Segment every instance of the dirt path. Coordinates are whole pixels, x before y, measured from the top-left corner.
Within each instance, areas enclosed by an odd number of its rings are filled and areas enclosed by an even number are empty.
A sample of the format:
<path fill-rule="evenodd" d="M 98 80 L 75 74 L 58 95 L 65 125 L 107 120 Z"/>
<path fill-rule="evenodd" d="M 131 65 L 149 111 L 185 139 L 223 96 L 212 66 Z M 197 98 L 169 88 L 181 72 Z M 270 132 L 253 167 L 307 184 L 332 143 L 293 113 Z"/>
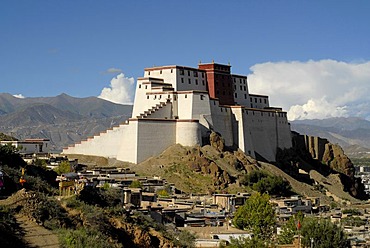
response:
<path fill-rule="evenodd" d="M 24 232 L 24 241 L 27 243 L 28 247 L 36 248 L 37 247 L 58 248 L 59 246 L 58 236 L 51 231 L 31 221 L 24 216 L 19 214 L 15 215 L 15 216 L 18 223 L 23 230 Z"/>

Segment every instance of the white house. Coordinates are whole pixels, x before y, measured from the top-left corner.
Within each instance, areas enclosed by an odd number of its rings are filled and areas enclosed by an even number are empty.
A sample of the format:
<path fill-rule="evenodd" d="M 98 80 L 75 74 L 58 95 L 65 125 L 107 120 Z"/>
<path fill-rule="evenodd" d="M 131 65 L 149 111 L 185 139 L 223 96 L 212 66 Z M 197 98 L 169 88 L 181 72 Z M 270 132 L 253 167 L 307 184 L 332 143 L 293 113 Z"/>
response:
<path fill-rule="evenodd" d="M 270 107 L 268 96 L 249 94 L 247 76 L 231 74 L 231 66 L 214 63 L 201 64 L 196 68 L 173 65 L 148 68 L 144 69 L 144 77 L 138 78 L 132 116 L 127 122 L 63 149 L 63 154 L 80 154 L 110 157 L 134 163 L 139 163 L 152 156 L 160 154 L 163 150 L 172 145 L 178 143 L 185 146 L 201 145 L 211 131 L 219 132 L 225 140 L 225 145 L 238 147 L 247 154 L 256 157 L 263 158 L 269 161 L 275 161 L 277 148 L 288 148 L 292 147 L 291 134 L 286 112 L 280 108 Z"/>
<path fill-rule="evenodd" d="M 48 139 L 26 139 L 22 141 L 0 141 L 0 144 L 3 145 L 11 144 L 13 146 L 18 149 L 20 154 L 42 154 L 49 153 L 50 151 L 50 144 L 49 146 L 50 140 Z"/>

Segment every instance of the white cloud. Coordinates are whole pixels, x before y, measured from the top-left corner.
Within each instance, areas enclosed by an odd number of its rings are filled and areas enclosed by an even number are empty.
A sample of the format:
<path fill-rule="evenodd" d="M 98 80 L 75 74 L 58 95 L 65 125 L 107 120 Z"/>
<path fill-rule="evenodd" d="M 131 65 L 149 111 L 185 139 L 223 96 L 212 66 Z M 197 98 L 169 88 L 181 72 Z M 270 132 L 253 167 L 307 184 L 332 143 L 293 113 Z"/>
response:
<path fill-rule="evenodd" d="M 110 68 L 105 71 L 101 73 L 105 74 L 118 74 L 124 72 L 120 69 L 116 68 Z"/>
<path fill-rule="evenodd" d="M 17 94 L 13 95 L 14 97 L 24 99 L 25 97 L 21 94 Z"/>
<path fill-rule="evenodd" d="M 129 78 L 127 77 L 122 73 L 120 73 L 120 74 L 113 78 L 110 83 L 110 87 L 106 87 L 102 90 L 100 95 L 98 97 L 115 103 L 124 104 L 131 104 L 133 103 L 134 93 L 134 79 L 133 77 Z"/>
<path fill-rule="evenodd" d="M 348 116 L 358 116 L 366 118 L 370 117 L 370 109 L 368 108 L 370 100 L 370 62 L 354 63 L 349 63 L 332 60 L 327 60 L 313 61 L 312 60 L 305 62 L 295 61 L 257 64 L 251 67 L 252 74 L 248 76 L 249 78 L 249 89 L 251 93 L 270 95 L 270 102 L 274 106 L 279 106 L 288 111 L 288 116 L 290 120 L 299 119 L 326 118 L 331 117 Z"/>

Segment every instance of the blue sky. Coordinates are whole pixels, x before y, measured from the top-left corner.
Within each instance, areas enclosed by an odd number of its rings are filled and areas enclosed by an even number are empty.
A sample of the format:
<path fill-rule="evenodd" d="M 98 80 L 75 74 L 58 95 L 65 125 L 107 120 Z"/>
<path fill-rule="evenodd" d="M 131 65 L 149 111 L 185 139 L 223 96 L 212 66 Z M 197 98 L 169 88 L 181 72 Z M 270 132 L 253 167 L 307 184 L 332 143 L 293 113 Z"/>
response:
<path fill-rule="evenodd" d="M 15 94 L 21 94 L 26 97 L 43 96 L 53 96 L 63 93 L 78 97 L 99 96 L 105 87 L 112 87 L 112 78 L 122 71 L 125 77 L 135 79 L 143 75 L 143 68 L 158 65 L 176 64 L 196 67 L 199 61 L 208 62 L 231 63 L 233 73 L 250 75 L 250 89 L 269 92 L 255 92 L 272 94 L 271 101 L 288 109 L 295 105 L 301 106 L 301 113 L 312 98 L 318 104 L 320 99 L 336 108 L 345 108 L 339 115 L 357 115 L 347 109 L 352 105 L 368 102 L 366 97 L 350 102 L 334 102 L 334 97 L 327 93 L 317 96 L 320 90 L 314 91 L 300 102 L 288 95 L 289 102 L 285 102 L 273 93 L 261 73 L 270 71 L 269 79 L 278 77 L 289 83 L 288 87 L 294 87 L 296 81 L 302 78 L 302 74 L 294 78 L 289 78 L 289 72 L 307 68 L 307 63 L 314 62 L 315 66 L 308 68 L 314 75 L 316 68 L 343 77 L 341 66 L 363 65 L 364 71 L 368 70 L 370 35 L 370 1 L 222 1 L 218 0 L 188 1 L 75 1 L 59 1 L 43 0 L 31 1 L 5 0 L 0 2 L 0 92 Z M 370 76 L 360 74 L 346 82 L 347 87 L 337 94 L 347 92 L 350 84 L 362 79 L 359 91 L 365 87 Z M 327 90 L 336 86 L 335 82 L 339 79 L 333 76 Z M 318 87 L 326 80 L 320 79 L 312 85 Z M 351 76 L 356 68 L 348 72 L 344 77 Z M 277 85 L 284 82 L 273 82 Z"/>

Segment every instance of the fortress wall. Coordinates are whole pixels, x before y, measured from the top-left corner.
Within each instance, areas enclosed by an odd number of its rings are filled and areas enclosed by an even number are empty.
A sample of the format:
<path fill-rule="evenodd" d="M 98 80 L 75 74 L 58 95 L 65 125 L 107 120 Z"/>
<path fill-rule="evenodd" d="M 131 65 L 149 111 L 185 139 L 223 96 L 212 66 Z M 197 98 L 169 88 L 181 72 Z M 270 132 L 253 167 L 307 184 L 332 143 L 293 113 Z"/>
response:
<path fill-rule="evenodd" d="M 254 146 L 252 140 L 251 132 L 250 128 L 247 123 L 243 117 L 247 110 L 246 110 L 242 108 L 231 108 L 235 119 L 233 121 L 233 134 L 234 144 L 235 144 L 244 152 L 248 155 L 255 157 L 254 148 Z"/>
<path fill-rule="evenodd" d="M 210 105 L 209 95 L 205 93 L 196 93 L 192 95 L 192 118 L 190 119 L 195 119 L 199 120 L 202 114 L 203 115 L 209 115 L 211 114 Z"/>
<path fill-rule="evenodd" d="M 215 103 L 210 105 L 212 122 L 214 131 L 215 131 L 221 134 L 225 141 L 225 145 L 228 146 L 232 146 L 234 143 L 233 136 L 233 132 L 232 127 L 233 129 L 232 120 L 232 113 L 231 108 L 227 107 L 219 106 L 218 105 L 216 101 L 213 102 Z"/>
<path fill-rule="evenodd" d="M 192 119 L 192 115 L 193 99 L 193 94 L 188 92 L 185 92 L 177 95 L 177 103 L 179 107 L 177 110 L 178 114 L 178 119 Z"/>
<path fill-rule="evenodd" d="M 93 155 L 98 156 L 111 157 L 116 158 L 118 150 L 120 146 L 123 135 L 128 126 L 123 124 L 118 127 L 114 128 L 88 139 L 87 141 L 83 141 L 79 144 L 75 144 L 75 146 L 63 150 L 63 153 L 68 154 L 78 154 Z"/>
<path fill-rule="evenodd" d="M 292 146 L 290 128 L 284 113 L 279 113 L 247 109 L 243 111 L 244 140 L 245 140 L 244 148 L 244 152 L 254 151 L 262 156 L 269 161 L 275 161 L 277 147 L 284 148 L 289 148 Z"/>
<path fill-rule="evenodd" d="M 176 122 L 176 143 L 180 144 L 184 146 L 188 146 L 201 145 L 201 140 L 200 125 L 198 121 L 194 120 L 180 120 Z"/>
<path fill-rule="evenodd" d="M 266 115 L 261 115 L 261 112 L 256 110 L 247 110 L 244 115 L 244 119 L 247 123 L 247 129 L 250 133 L 255 153 L 257 153 L 269 161 L 275 161 L 276 147 L 276 137 L 275 133 L 276 128 L 275 125 L 274 118 L 265 114 Z"/>
<path fill-rule="evenodd" d="M 158 155 L 164 150 L 170 146 L 176 143 L 176 121 L 172 120 L 166 120 L 144 119 L 138 119 L 134 122 L 137 122 L 137 148 L 136 148 L 138 152 L 136 161 L 133 162 L 138 163 L 143 161 L 152 156 Z M 126 142 L 131 142 L 128 138 Z"/>
<path fill-rule="evenodd" d="M 120 140 L 120 144 L 118 147 L 117 155 L 116 159 L 118 160 L 125 161 L 133 163 L 136 163 L 138 150 L 137 151 L 138 137 L 138 133 L 137 135 L 138 127 L 138 122 L 134 119 L 129 119 L 129 124 L 126 128 Z"/>

